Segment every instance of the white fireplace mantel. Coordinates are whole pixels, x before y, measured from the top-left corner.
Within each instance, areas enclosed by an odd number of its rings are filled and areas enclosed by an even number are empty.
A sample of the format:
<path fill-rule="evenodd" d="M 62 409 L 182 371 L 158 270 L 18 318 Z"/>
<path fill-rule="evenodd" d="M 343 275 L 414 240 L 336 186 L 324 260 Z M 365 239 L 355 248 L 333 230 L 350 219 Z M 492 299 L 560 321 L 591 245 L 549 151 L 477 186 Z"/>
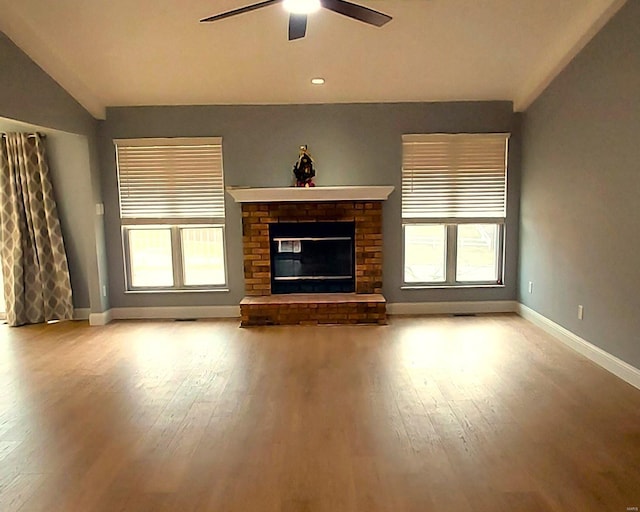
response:
<path fill-rule="evenodd" d="M 307 188 L 297 187 L 252 188 L 248 187 L 226 187 L 227 192 L 239 203 L 289 202 L 312 202 L 335 201 L 385 201 L 396 187 L 392 186 L 317 186 Z"/>

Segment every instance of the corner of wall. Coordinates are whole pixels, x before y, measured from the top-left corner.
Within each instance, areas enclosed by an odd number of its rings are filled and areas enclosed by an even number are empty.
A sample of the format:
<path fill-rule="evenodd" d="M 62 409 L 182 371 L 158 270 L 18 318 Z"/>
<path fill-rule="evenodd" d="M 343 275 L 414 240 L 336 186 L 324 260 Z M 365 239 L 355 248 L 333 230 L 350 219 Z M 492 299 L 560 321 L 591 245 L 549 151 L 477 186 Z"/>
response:
<path fill-rule="evenodd" d="M 89 316 L 89 326 L 102 326 L 106 325 L 111 322 L 112 318 L 112 313 L 110 309 L 101 313 L 91 313 Z"/>
<path fill-rule="evenodd" d="M 636 388 L 640 390 L 640 370 L 600 348 L 563 327 L 523 304 L 518 304 L 517 313 L 523 318 L 536 325 L 565 345 Z"/>

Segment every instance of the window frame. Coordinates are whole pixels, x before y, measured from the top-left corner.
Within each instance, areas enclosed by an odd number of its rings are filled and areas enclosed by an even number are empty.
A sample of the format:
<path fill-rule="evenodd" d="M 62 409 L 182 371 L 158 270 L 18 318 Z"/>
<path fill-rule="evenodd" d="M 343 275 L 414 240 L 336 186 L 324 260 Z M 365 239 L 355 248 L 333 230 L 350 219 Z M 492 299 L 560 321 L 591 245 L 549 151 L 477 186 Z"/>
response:
<path fill-rule="evenodd" d="M 124 271 L 124 293 L 191 292 L 229 292 L 225 205 L 226 199 L 224 183 L 224 170 L 222 158 L 222 137 L 192 137 L 184 138 L 114 139 L 115 150 L 119 208 L 119 215 L 121 226 L 122 252 Z M 196 146 L 203 145 L 220 144 L 220 168 L 222 196 L 222 216 L 204 217 L 173 216 L 168 218 L 122 216 L 120 169 L 120 162 L 118 156 L 118 147 L 172 146 L 191 145 Z M 170 229 L 173 286 L 134 286 L 132 281 L 131 254 L 129 232 L 138 229 Z M 182 230 L 187 228 L 212 228 L 221 229 L 224 279 L 224 284 L 185 285 L 185 258 L 182 242 Z"/>
<path fill-rule="evenodd" d="M 228 273 L 225 225 L 220 223 L 193 223 L 185 222 L 182 218 L 180 223 L 126 223 L 121 226 L 123 245 L 123 258 L 125 265 L 125 293 L 180 291 L 228 291 Z M 129 231 L 138 229 L 170 229 L 173 284 L 171 287 L 163 286 L 134 286 L 132 281 L 130 252 Z M 182 243 L 181 230 L 187 228 L 212 228 L 221 229 L 222 235 L 224 272 L 224 284 L 189 285 L 185 285 L 185 273 L 184 254 Z"/>
<path fill-rule="evenodd" d="M 217 291 L 221 290 L 228 291 L 228 272 L 226 244 L 226 231 L 224 222 L 223 223 L 196 224 L 182 223 L 175 226 L 176 230 L 176 238 L 179 244 L 180 268 L 180 283 L 182 287 L 179 289 L 186 290 Z M 182 230 L 190 228 L 213 228 L 221 230 L 222 242 L 223 269 L 224 279 L 223 283 L 216 284 L 188 285 L 184 284 L 186 280 L 185 273 L 185 254 L 183 248 Z M 172 242 L 174 236 L 172 232 Z"/>
<path fill-rule="evenodd" d="M 402 225 L 402 289 L 424 288 L 481 287 L 504 287 L 505 247 L 505 219 L 487 218 L 445 219 L 404 219 Z M 444 272 L 446 278 L 442 281 L 405 281 L 406 241 L 405 228 L 409 225 L 445 225 L 445 265 Z M 458 263 L 457 255 L 458 249 L 458 226 L 465 224 L 489 224 L 498 226 L 496 245 L 496 280 L 484 281 L 460 281 L 456 279 Z"/>
<path fill-rule="evenodd" d="M 495 133 L 479 133 L 477 134 L 427 134 L 403 136 L 403 167 L 402 174 L 404 179 L 405 138 L 409 140 L 421 137 L 455 135 L 506 136 L 506 142 L 504 168 L 504 216 L 452 217 L 405 217 L 403 209 L 401 213 L 402 229 L 402 262 L 401 275 L 402 289 L 441 288 L 473 288 L 504 287 L 506 251 L 506 222 L 508 186 L 508 172 L 509 134 Z M 445 279 L 441 281 L 406 281 L 406 229 L 407 225 L 445 225 L 445 266 L 444 271 Z M 495 252 L 496 260 L 496 280 L 482 281 L 467 281 L 457 280 L 458 261 L 458 226 L 466 224 L 488 224 L 497 226 L 497 236 Z"/>

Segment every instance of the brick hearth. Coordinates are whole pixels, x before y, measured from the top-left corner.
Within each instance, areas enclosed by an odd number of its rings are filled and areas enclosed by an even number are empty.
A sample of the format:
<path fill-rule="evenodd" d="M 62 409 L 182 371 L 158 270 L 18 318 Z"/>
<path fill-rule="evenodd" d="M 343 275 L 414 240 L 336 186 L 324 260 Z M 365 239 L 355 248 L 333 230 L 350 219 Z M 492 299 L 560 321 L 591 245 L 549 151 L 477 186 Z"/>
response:
<path fill-rule="evenodd" d="M 384 323 L 386 319 L 384 298 L 381 294 L 382 288 L 382 201 L 329 201 L 325 202 L 282 202 L 242 203 L 244 268 L 245 282 L 247 298 L 241 302 L 242 326 L 249 325 L 313 323 Z M 280 295 L 274 300 L 255 301 L 251 297 L 271 297 L 271 285 L 269 224 L 283 222 L 324 222 L 328 221 L 355 222 L 355 294 L 350 294 L 351 299 L 346 301 L 343 294 L 321 294 L 325 297 L 319 303 L 311 298 L 307 300 L 306 305 L 294 302 L 292 296 Z"/>
<path fill-rule="evenodd" d="M 296 294 L 247 297 L 241 301 L 242 326 L 300 324 L 304 325 L 325 324 L 356 324 L 371 323 L 386 324 L 386 306 L 384 298 L 381 294 L 356 294 L 321 293 L 317 294 Z"/>

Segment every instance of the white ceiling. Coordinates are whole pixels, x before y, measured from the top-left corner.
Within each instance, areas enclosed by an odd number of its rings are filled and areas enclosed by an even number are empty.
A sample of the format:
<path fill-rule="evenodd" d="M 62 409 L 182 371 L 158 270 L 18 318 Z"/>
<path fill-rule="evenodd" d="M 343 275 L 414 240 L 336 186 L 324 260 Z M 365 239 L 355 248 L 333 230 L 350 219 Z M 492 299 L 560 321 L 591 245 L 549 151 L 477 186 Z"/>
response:
<path fill-rule="evenodd" d="M 258 104 L 473 100 L 513 100 L 517 110 L 524 109 L 612 15 L 624 4 L 624 0 L 356 0 L 362 5 L 385 12 L 395 19 L 379 29 L 324 10 L 310 16 L 306 39 L 287 42 L 287 15 L 279 4 L 210 24 L 197 23 L 200 18 L 250 4 L 253 0 L 19 0 L 0 0 L 0 28 L 96 117 L 104 117 L 105 106 L 215 104 Z M 309 84 L 313 76 L 324 76 L 327 84 L 320 87 Z"/>

